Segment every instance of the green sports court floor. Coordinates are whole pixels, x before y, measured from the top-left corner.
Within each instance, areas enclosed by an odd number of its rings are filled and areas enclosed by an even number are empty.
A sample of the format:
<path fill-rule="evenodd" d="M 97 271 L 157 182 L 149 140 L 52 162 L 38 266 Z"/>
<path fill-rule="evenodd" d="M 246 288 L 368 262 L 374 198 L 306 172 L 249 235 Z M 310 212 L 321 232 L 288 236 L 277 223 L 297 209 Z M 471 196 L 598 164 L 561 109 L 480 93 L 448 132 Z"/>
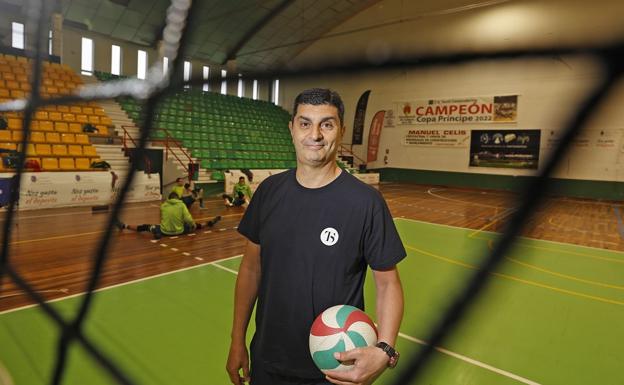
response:
<path fill-rule="evenodd" d="M 624 253 L 537 240 L 520 239 L 467 317 L 431 363 L 417 384 L 438 385 L 490 385 L 525 384 L 580 385 L 624 385 Z M 230 383 L 224 369 L 228 349 L 234 287 L 240 256 L 107 289 L 97 295 L 86 331 L 138 384 L 218 385 Z M 395 219 L 409 256 L 399 265 L 405 291 L 406 306 L 398 346 L 405 361 L 417 350 L 428 328 L 435 322 L 479 261 L 490 249 L 494 234 L 403 219 Z M 53 367 L 57 330 L 36 307 L 0 313 L 0 384 L 25 385 L 47 384 Z M 70 354 L 65 384 L 94 385 L 115 383 L 76 344 Z M 69 298 L 52 304 L 69 317 L 75 309 L 79 298 Z M 374 285 L 370 276 L 366 285 L 368 314 L 374 315 Z M 388 370 L 375 384 L 390 384 L 394 372 Z"/>

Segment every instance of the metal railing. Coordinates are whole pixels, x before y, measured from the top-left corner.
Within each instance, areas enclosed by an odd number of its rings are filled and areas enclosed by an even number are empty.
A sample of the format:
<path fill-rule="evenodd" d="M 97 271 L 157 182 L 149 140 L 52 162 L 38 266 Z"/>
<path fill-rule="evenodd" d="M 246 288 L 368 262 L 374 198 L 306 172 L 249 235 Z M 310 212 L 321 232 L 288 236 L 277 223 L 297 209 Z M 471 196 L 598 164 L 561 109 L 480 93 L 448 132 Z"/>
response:
<path fill-rule="evenodd" d="M 130 156 L 131 151 L 127 144 L 128 139 L 133 145 L 133 148 L 138 148 L 138 146 L 134 139 L 126 129 L 126 128 L 131 126 L 121 126 L 123 131 L 122 144 L 124 152 L 126 156 Z M 151 161 L 145 153 L 143 158 L 146 169 L 145 171 L 149 174 L 151 174 Z"/>

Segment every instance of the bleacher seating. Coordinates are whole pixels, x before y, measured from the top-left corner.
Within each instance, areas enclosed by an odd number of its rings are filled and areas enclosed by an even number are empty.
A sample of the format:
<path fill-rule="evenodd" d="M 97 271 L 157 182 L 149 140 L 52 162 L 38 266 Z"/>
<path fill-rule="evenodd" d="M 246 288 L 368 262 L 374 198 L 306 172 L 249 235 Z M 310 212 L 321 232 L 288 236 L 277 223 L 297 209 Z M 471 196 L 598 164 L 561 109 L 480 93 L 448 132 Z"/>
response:
<path fill-rule="evenodd" d="M 278 169 L 294 167 L 296 158 L 288 129 L 289 113 L 280 107 L 268 102 L 190 89 L 186 89 L 164 99 L 159 105 L 154 116 L 154 130 L 152 140 L 164 140 L 168 134 L 190 150 L 193 156 L 201 160 L 201 167 L 214 170 L 227 169 Z M 140 124 L 142 119 L 142 106 L 131 98 L 121 98 L 117 101 L 135 123 Z M 96 71 L 95 75 L 103 82 L 121 77 Z"/>
<path fill-rule="evenodd" d="M 99 157 L 90 140 L 91 136 L 107 136 L 112 121 L 94 101 L 67 105 L 51 105 L 40 108 L 35 113 L 31 122 L 29 143 L 26 148 L 27 160 L 35 160 L 40 164 L 43 171 L 58 170 L 89 170 L 92 161 L 99 161 Z M 30 92 L 31 59 L 0 54 L 0 103 L 14 99 L 27 97 Z M 43 76 L 40 89 L 42 98 L 46 98 L 69 94 L 82 84 L 82 80 L 69 66 L 56 63 L 43 62 Z M 0 131 L 0 149 L 11 150 L 20 150 L 22 136 L 23 112 L 2 112 L 0 116 L 7 121 L 7 128 Z M 83 133 L 84 124 L 90 124 L 97 128 L 98 133 Z"/>

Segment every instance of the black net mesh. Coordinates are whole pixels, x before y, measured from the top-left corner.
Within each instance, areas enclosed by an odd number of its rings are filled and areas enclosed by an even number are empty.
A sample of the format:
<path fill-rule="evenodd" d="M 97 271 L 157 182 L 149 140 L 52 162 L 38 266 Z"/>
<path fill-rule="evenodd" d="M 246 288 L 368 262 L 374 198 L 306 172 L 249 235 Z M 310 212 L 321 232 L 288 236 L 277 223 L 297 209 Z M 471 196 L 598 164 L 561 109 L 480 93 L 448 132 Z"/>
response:
<path fill-rule="evenodd" d="M 475 272 L 459 295 L 453 300 L 450 307 L 428 334 L 427 343 L 414 357 L 401 363 L 402 370 L 393 384 L 404 385 L 416 380 L 437 346 L 442 345 L 488 282 L 492 271 L 498 267 L 532 213 L 547 193 L 550 176 L 574 138 L 606 96 L 623 72 L 620 57 L 624 57 L 624 46 L 618 42 L 607 46 L 597 46 L 457 54 L 449 55 L 390 58 L 382 63 L 359 61 L 332 66 L 309 68 L 305 70 L 248 74 L 250 78 L 267 79 L 334 74 L 353 74 L 364 70 L 371 71 L 398 68 L 417 68 L 457 64 L 485 60 L 505 60 L 525 58 L 549 58 L 562 55 L 584 55 L 601 62 L 604 68 L 604 76 L 570 118 L 560 142 L 550 155 L 539 174 L 525 186 L 517 209 L 506 222 L 503 233 L 496 242 L 492 251 Z M 10 101 L 0 105 L 0 111 L 24 111 L 21 149 L 25 149 L 28 142 L 30 124 L 34 113 L 39 107 L 126 96 L 141 100 L 146 117 L 151 117 L 162 97 L 188 84 L 201 86 L 205 81 L 197 77 L 183 83 L 168 75 L 179 71 L 189 27 L 194 23 L 191 0 L 173 0 L 167 12 L 166 26 L 163 32 L 163 55 L 171 59 L 171 71 L 164 75 L 158 66 L 150 70 L 146 80 L 129 79 L 85 86 L 72 95 L 43 99 L 38 92 L 41 81 L 44 51 L 46 51 L 51 10 L 56 6 L 55 1 L 30 1 L 28 25 L 36 26 L 35 54 L 32 61 L 31 93 L 27 99 Z M 51 384 L 61 384 L 67 364 L 70 344 L 77 343 L 120 384 L 135 384 L 112 358 L 108 356 L 84 334 L 83 330 L 106 259 L 113 228 L 133 180 L 134 172 L 129 173 L 114 203 L 103 234 L 99 241 L 88 284 L 76 315 L 70 320 L 65 319 L 16 271 L 11 263 L 10 242 L 12 225 L 14 221 L 21 177 L 24 171 L 25 151 L 20 151 L 16 172 L 16 186 L 13 190 L 3 226 L 3 240 L 0 258 L 0 285 L 6 276 L 33 299 L 39 307 L 58 327 L 59 331 L 55 369 L 50 379 Z M 132 157 L 131 170 L 135 169 L 134 161 L 142 158 L 152 125 L 152 119 L 144 119 L 137 144 L 137 156 Z"/>

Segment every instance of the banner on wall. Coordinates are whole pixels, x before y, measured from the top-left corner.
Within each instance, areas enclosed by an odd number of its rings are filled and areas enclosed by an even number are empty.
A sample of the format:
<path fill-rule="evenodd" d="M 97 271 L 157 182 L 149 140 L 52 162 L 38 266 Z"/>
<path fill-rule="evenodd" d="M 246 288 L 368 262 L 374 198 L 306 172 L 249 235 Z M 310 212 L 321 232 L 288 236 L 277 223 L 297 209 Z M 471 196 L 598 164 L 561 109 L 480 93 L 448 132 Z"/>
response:
<path fill-rule="evenodd" d="M 427 147 L 442 147 L 463 148 L 468 146 L 470 135 L 468 130 L 436 129 L 410 129 L 405 132 L 403 144 L 406 146 Z"/>
<path fill-rule="evenodd" d="M 572 140 L 571 149 L 581 149 L 602 150 L 606 150 L 619 148 L 623 133 L 623 130 L 619 129 L 611 129 L 595 130 L 585 130 L 577 134 L 575 138 Z M 561 132 L 552 130 L 545 133 L 545 143 L 547 148 L 551 149 L 559 145 L 561 138 Z"/>
<path fill-rule="evenodd" d="M 125 202 L 139 202 L 146 201 L 161 200 L 160 185 L 160 177 L 158 173 L 149 174 L 141 172 L 136 172 L 133 182 L 128 191 L 125 197 Z M 113 202 L 119 192 L 124 180 L 120 178 L 115 178 L 112 190 L 112 200 Z"/>
<path fill-rule="evenodd" d="M 540 142 L 540 136 L 541 130 L 472 130 L 471 133 L 469 165 L 475 167 L 489 167 L 523 169 L 538 169 Z"/>
<path fill-rule="evenodd" d="M 457 124 L 492 123 L 517 122 L 517 105 L 518 95 L 504 95 L 502 96 L 485 96 L 450 99 L 436 99 L 395 102 L 394 107 L 396 114 L 395 124 L 402 125 Z"/>
<path fill-rule="evenodd" d="M 367 89 L 360 97 L 357 104 L 354 118 L 354 122 L 352 138 L 352 144 L 362 145 L 363 141 L 363 136 L 365 116 L 367 107 L 368 99 L 371 91 Z"/>
<path fill-rule="evenodd" d="M 104 205 L 109 203 L 111 195 L 111 187 L 112 175 L 107 172 L 79 172 L 73 173 L 39 172 L 24 174 L 21 185 L 19 203 L 20 209 L 36 209 L 71 206 L 85 206 Z"/>
<path fill-rule="evenodd" d="M 371 121 L 371 125 L 369 133 L 368 143 L 367 162 L 372 162 L 377 160 L 378 151 L 379 147 L 379 142 L 382 128 L 384 123 L 384 119 L 385 111 L 381 110 L 376 113 Z"/>

